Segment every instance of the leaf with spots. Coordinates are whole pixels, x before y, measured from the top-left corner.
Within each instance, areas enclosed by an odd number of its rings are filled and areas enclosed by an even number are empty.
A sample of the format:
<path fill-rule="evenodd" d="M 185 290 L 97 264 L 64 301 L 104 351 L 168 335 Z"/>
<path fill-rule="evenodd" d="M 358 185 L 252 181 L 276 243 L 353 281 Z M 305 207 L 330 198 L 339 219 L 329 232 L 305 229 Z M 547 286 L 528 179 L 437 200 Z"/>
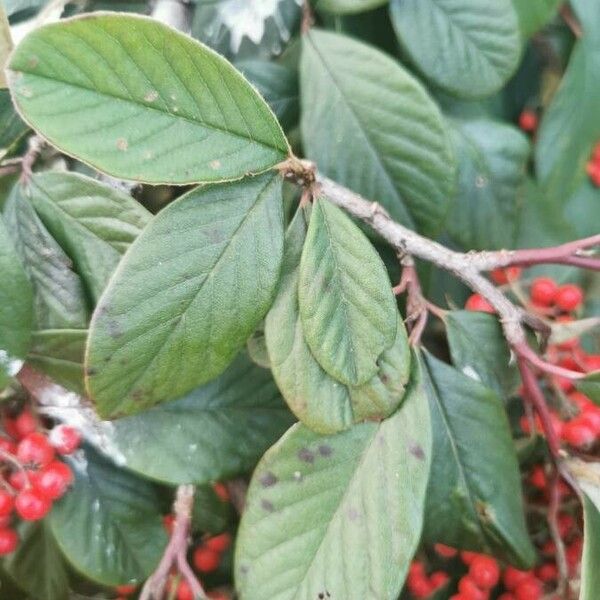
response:
<path fill-rule="evenodd" d="M 240 74 L 224 59 L 198 42 L 156 21 L 139 16 L 111 14 L 90 14 L 37 28 L 22 41 L 13 53 L 8 68 L 9 84 L 18 110 L 29 124 L 59 149 L 115 177 L 152 183 L 182 184 L 231 180 L 269 169 L 287 156 L 289 148 L 279 124 L 265 102 Z"/>
<path fill-rule="evenodd" d="M 102 416 L 111 417 L 133 414 L 163 401 L 177 398 L 221 374 L 232 361 L 264 317 L 271 304 L 278 280 L 283 247 L 282 182 L 278 174 L 270 173 L 238 182 L 198 188 L 181 197 L 160 212 L 130 247 L 97 305 L 91 324 L 86 357 L 86 387 Z"/>
<path fill-rule="evenodd" d="M 399 315 L 395 343 L 377 358 L 378 371 L 370 380 L 358 387 L 348 386 L 336 380 L 321 368 L 307 344 L 303 333 L 298 304 L 298 278 L 299 264 L 306 233 L 305 213 L 300 209 L 296 214 L 286 234 L 285 250 L 278 294 L 266 318 L 265 334 L 273 374 L 283 395 L 294 414 L 309 428 L 320 433 L 331 433 L 350 428 L 354 423 L 369 419 L 375 420 L 387 417 L 397 408 L 403 397 L 410 371 L 410 355 L 405 328 Z"/>
<path fill-rule="evenodd" d="M 391 0 L 391 18 L 400 43 L 414 64 L 433 84 L 454 95 L 466 98 L 476 98 L 491 95 L 503 86 L 516 69 L 520 58 L 521 42 L 518 17 L 510 0 Z"/>
<path fill-rule="evenodd" d="M 137 415 L 114 421 L 114 442 L 124 456 L 128 468 L 152 479 L 171 484 L 195 483 L 200 484 L 235 477 L 252 469 L 265 450 L 278 439 L 294 420 L 284 403 L 269 371 L 256 365 L 243 352 L 220 377 L 177 400 L 160 405 Z"/>
<path fill-rule="evenodd" d="M 159 500 L 155 490 L 151 484 L 109 462 L 87 446 L 84 456 L 68 460 L 75 474 L 75 482 L 69 492 L 60 500 L 55 503 L 49 518 L 52 532 L 63 554 L 77 570 L 93 581 L 109 586 L 113 586 L 132 581 L 143 581 L 156 568 L 167 542 L 167 537 L 162 525 Z"/>
<path fill-rule="evenodd" d="M 314 205 L 302 254 L 298 276 L 298 301 L 304 336 L 313 355 L 324 370 L 340 382 L 355 386 L 364 384 L 377 374 L 378 368 L 377 360 L 383 351 L 391 347 L 396 337 L 397 325 L 397 309 L 389 278 L 382 260 L 366 237 L 345 213 L 322 197 Z"/>
<path fill-rule="evenodd" d="M 92 300 L 96 303 L 123 254 L 141 231 L 149 222 L 152 215 L 140 204 L 128 195 L 93 179 L 74 173 L 46 172 L 34 175 L 29 183 L 31 202 L 47 229 L 70 257 L 76 270 L 82 279 Z"/>
<path fill-rule="evenodd" d="M 499 397 L 489 389 L 428 354 L 424 354 L 422 359 L 425 387 L 430 405 L 433 436 L 433 454 L 432 469 L 427 498 L 424 538 L 428 543 L 440 543 L 497 556 L 520 568 L 531 568 L 536 556 L 525 524 L 519 468 L 507 418 Z"/>
<path fill-rule="evenodd" d="M 294 426 L 264 455 L 253 476 L 238 536 L 235 561 L 236 586 L 243 600 L 314 600 L 318 598 L 342 598 L 346 600 L 395 600 L 400 592 L 411 560 L 419 542 L 431 454 L 431 437 L 427 401 L 422 390 L 417 361 L 413 361 L 416 366 L 405 402 L 394 415 L 381 423 L 363 423 L 337 435 L 320 436 L 300 424 Z"/>

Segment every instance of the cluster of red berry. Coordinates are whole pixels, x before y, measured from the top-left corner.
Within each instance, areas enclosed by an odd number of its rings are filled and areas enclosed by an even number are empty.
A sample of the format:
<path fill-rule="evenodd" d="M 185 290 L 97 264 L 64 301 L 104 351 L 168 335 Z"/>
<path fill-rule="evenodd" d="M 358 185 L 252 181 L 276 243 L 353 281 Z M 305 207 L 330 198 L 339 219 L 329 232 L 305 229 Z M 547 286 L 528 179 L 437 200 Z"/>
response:
<path fill-rule="evenodd" d="M 600 187 L 600 142 L 595 145 L 591 157 L 586 166 L 586 170 L 589 177 L 591 181 L 595 187 Z"/>
<path fill-rule="evenodd" d="M 12 525 L 15 516 L 27 521 L 38 521 L 49 513 L 53 502 L 63 496 L 73 480 L 73 474 L 69 466 L 57 458 L 55 454 L 68 455 L 75 451 L 81 443 L 81 436 L 77 430 L 66 425 L 58 425 L 48 433 L 29 409 L 25 409 L 15 416 L 3 415 L 2 420 L 4 434 L 0 435 L 0 556 L 9 554 L 17 548 L 19 541 L 18 536 Z"/>

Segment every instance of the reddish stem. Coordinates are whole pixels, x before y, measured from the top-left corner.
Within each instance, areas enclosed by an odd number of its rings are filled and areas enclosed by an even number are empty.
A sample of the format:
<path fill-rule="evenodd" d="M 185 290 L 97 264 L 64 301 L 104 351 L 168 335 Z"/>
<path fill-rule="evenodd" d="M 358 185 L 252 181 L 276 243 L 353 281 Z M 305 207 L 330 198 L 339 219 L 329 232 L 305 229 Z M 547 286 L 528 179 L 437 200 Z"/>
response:
<path fill-rule="evenodd" d="M 573 380 L 581 379 L 585 377 L 585 373 L 578 372 L 549 363 L 538 356 L 524 341 L 513 345 L 513 349 L 517 355 L 525 359 L 532 365 L 544 372 L 553 375 Z"/>

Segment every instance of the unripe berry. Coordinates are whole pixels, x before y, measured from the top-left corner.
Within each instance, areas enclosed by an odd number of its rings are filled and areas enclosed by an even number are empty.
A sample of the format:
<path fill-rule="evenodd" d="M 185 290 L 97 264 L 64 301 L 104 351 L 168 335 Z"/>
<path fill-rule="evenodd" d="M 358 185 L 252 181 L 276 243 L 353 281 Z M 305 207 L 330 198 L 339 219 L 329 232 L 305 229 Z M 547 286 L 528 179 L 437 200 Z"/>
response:
<path fill-rule="evenodd" d="M 81 435 L 77 429 L 64 424 L 60 424 L 52 429 L 49 436 L 50 442 L 59 454 L 66 455 L 70 454 L 78 448 L 81 442 Z"/>
<path fill-rule="evenodd" d="M 574 310 L 580 306 L 583 300 L 583 292 L 579 286 L 571 284 L 566 284 L 559 288 L 556 295 L 556 305 L 561 309 L 568 312 Z"/>
<path fill-rule="evenodd" d="M 14 499 L 12 495 L 8 491 L 0 489 L 0 517 L 5 517 L 11 514 L 13 510 L 14 506 Z"/>
<path fill-rule="evenodd" d="M 470 311 L 478 311 L 483 312 L 494 313 L 495 311 L 489 302 L 479 294 L 472 294 L 468 299 L 465 305 L 465 308 Z"/>
<path fill-rule="evenodd" d="M 55 460 L 38 472 L 33 479 L 33 487 L 40 495 L 49 500 L 55 500 L 63 496 L 67 489 L 73 481 L 73 474 L 69 466 L 60 460 Z"/>
<path fill-rule="evenodd" d="M 477 586 L 485 590 L 489 590 L 496 586 L 500 578 L 500 570 L 495 559 L 487 556 L 477 556 L 470 565 L 469 574 Z"/>
<path fill-rule="evenodd" d="M 531 285 L 530 292 L 530 296 L 533 303 L 542 306 L 550 306 L 554 303 L 558 289 L 557 285 L 553 279 L 545 277 L 539 277 L 534 279 Z"/>
<path fill-rule="evenodd" d="M 0 556 L 4 556 L 13 552 L 17 548 L 19 540 L 17 533 L 14 530 L 7 528 L 3 529 L 0 529 Z"/>
<path fill-rule="evenodd" d="M 230 546 L 231 542 L 231 537 L 229 533 L 223 533 L 208 539 L 204 542 L 204 546 L 216 552 L 221 553 L 225 551 Z"/>
<path fill-rule="evenodd" d="M 220 556 L 218 552 L 205 547 L 199 547 L 194 551 L 193 560 L 194 565 L 199 572 L 206 573 L 212 572 L 216 570 L 220 563 Z"/>
<path fill-rule="evenodd" d="M 46 436 L 38 432 L 30 433 L 20 441 L 17 448 L 17 457 L 20 462 L 24 464 L 32 464 L 40 467 L 49 464 L 54 458 L 54 450 L 50 444 Z"/>
<path fill-rule="evenodd" d="M 20 492 L 15 501 L 15 506 L 16 512 L 20 515 L 23 520 L 30 521 L 36 521 L 45 517 L 51 509 L 52 503 L 34 490 L 28 489 Z"/>

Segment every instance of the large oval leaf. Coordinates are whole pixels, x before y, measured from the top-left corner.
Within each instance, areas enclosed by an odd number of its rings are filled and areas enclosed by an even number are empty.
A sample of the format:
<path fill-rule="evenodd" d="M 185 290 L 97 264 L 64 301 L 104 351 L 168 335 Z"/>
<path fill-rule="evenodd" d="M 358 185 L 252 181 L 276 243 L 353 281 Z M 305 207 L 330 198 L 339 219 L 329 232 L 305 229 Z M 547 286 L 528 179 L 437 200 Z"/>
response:
<path fill-rule="evenodd" d="M 241 523 L 236 550 L 236 584 L 243 600 L 313 600 L 320 597 L 350 600 L 396 600 L 400 591 L 411 559 L 419 543 L 425 494 L 431 457 L 431 439 L 427 402 L 421 388 L 420 377 L 414 372 L 412 385 L 400 410 L 380 424 L 366 423 L 334 436 L 320 436 L 301 425 L 294 426 L 264 457 L 254 473 Z"/>
<path fill-rule="evenodd" d="M 449 138 L 439 110 L 419 82 L 391 58 L 377 50 L 343 35 L 313 30 L 303 41 L 301 73 L 302 136 L 307 156 L 316 161 L 323 173 L 366 197 L 383 205 L 391 216 L 405 224 L 431 235 L 437 231 L 446 213 L 454 190 L 455 162 Z M 330 111 L 335 106 L 335 119 Z"/>
<path fill-rule="evenodd" d="M 384 351 L 377 360 L 379 369 L 372 379 L 359 387 L 346 386 L 325 372 L 314 357 L 305 340 L 298 305 L 298 276 L 299 264 L 306 233 L 305 213 L 299 209 L 287 232 L 284 257 L 278 294 L 266 318 L 265 335 L 273 374 L 283 395 L 294 414 L 309 428 L 320 433 L 331 433 L 347 429 L 355 423 L 368 419 L 378 420 L 389 416 L 398 406 L 404 394 L 410 368 L 410 355 L 405 328 L 399 316 L 395 342 L 390 349 Z"/>
<path fill-rule="evenodd" d="M 270 372 L 256 365 L 242 354 L 219 378 L 179 399 L 151 409 L 140 414 L 114 421 L 114 442 L 125 458 L 127 467 L 148 477 L 172 484 L 195 483 L 200 484 L 237 476 L 252 469 L 265 450 L 281 436 L 294 420 L 281 398 Z"/>
<path fill-rule="evenodd" d="M 34 175 L 29 183 L 31 203 L 49 231 L 69 255 L 95 303 L 101 294 L 124 252 L 151 219 L 151 214 L 140 204 L 128 195 L 113 188 L 87 177 L 73 173 L 47 172 Z"/>
<path fill-rule="evenodd" d="M 377 360 L 381 353 L 393 344 L 397 328 L 396 303 L 385 267 L 381 259 L 364 234 L 339 208 L 322 198 L 314 204 L 300 265 L 298 287 L 298 297 L 302 326 L 308 346 L 323 369 L 339 381 L 351 385 L 363 384 L 376 375 L 378 369 Z"/>
<path fill-rule="evenodd" d="M 9 80 L 15 103 L 25 120 L 60 149 L 115 177 L 154 183 L 162 182 L 176 184 L 230 180 L 266 170 L 284 159 L 288 152 L 287 142 L 272 112 L 256 92 L 227 61 L 206 47 L 156 21 L 138 16 L 110 14 L 95 14 L 53 23 L 34 30 L 19 44 L 9 63 Z"/>
<path fill-rule="evenodd" d="M 275 292 L 281 261 L 283 241 L 281 178 L 274 173 L 226 185 L 219 185 L 193 190 L 161 211 L 138 238 L 124 257 L 96 309 L 91 323 L 86 360 L 87 388 L 100 413 L 107 417 L 131 414 L 165 400 L 179 397 L 223 372 L 268 310 Z"/>
<path fill-rule="evenodd" d="M 5 377 L 15 375 L 27 353 L 30 344 L 33 314 L 33 292 L 18 255 L 14 248 L 1 216 L 0 217 L 0 270 L 2 281 L 0 288 L 0 389 L 2 388 Z"/>
<path fill-rule="evenodd" d="M 168 540 L 161 521 L 160 503 L 153 487 L 147 482 L 113 465 L 90 448 L 85 448 L 85 457 L 69 461 L 75 473 L 75 483 L 68 493 L 54 505 L 50 519 L 53 534 L 62 552 L 77 570 L 93 581 L 111 586 L 145 579 L 156 567 Z"/>
<path fill-rule="evenodd" d="M 518 19 L 510 0 L 391 0 L 391 17 L 400 42 L 414 64 L 436 85 L 455 95 L 468 98 L 490 95 L 500 89 L 516 69 L 519 60 L 521 43 Z"/>
<path fill-rule="evenodd" d="M 426 540 L 431 543 L 440 542 L 466 550 L 481 551 L 504 557 L 513 564 L 522 568 L 530 568 L 536 556 L 525 525 L 519 468 L 507 418 L 500 400 L 494 392 L 428 354 L 424 358 L 425 384 L 430 405 L 433 434 L 433 454 L 432 471 L 427 494 L 427 509 L 424 534 Z"/>

